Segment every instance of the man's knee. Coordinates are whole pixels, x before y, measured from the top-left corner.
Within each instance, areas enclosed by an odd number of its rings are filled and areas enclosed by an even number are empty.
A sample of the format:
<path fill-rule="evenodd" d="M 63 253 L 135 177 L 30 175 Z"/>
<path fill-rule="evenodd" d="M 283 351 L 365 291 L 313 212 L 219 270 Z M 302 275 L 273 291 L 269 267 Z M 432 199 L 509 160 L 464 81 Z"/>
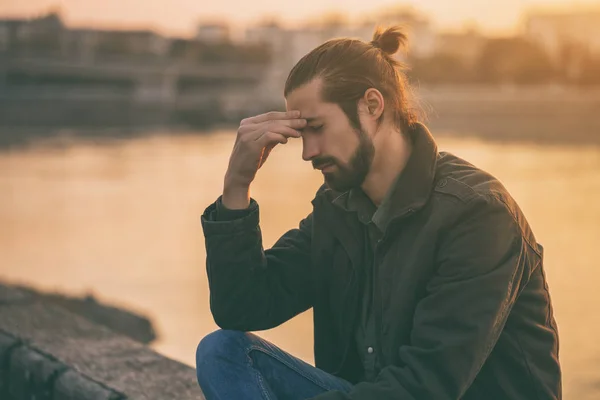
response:
<path fill-rule="evenodd" d="M 209 334 L 201 340 L 197 348 L 196 355 L 196 364 L 197 368 L 204 366 L 209 367 L 219 360 L 232 359 L 237 358 L 243 354 L 248 346 L 250 338 L 247 333 L 238 331 L 226 330 L 218 330 Z"/>

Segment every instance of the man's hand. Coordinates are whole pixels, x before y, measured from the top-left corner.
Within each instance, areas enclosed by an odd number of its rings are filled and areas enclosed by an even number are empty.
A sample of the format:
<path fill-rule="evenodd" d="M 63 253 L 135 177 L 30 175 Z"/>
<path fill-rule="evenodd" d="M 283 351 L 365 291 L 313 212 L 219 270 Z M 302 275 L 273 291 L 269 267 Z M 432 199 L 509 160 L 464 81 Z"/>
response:
<path fill-rule="evenodd" d="M 225 178 L 222 201 L 224 206 L 230 209 L 243 209 L 249 207 L 249 188 L 258 170 L 265 162 L 273 148 L 279 143 L 286 144 L 289 137 L 298 138 L 301 134 L 300 130 L 306 126 L 306 120 L 300 118 L 300 111 L 289 111 L 287 112 L 272 112 L 245 119 L 241 121 Z"/>

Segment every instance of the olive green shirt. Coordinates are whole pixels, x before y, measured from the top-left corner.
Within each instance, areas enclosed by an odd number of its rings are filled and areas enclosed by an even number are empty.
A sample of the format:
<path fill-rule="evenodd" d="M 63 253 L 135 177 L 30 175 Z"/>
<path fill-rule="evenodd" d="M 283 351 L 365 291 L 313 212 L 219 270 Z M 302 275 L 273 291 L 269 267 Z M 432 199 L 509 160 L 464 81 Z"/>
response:
<path fill-rule="evenodd" d="M 361 305 L 359 322 L 355 332 L 355 340 L 359 356 L 363 365 L 364 373 L 363 379 L 367 381 L 374 381 L 381 367 L 379 362 L 380 358 L 378 354 L 380 350 L 377 342 L 376 325 L 373 312 L 374 292 L 373 277 L 375 265 L 375 253 L 378 244 L 382 239 L 389 220 L 389 205 L 391 201 L 389 194 L 395 190 L 389 190 L 380 207 L 376 207 L 370 199 L 359 187 L 351 190 L 343 203 L 337 202 L 336 204 L 346 210 L 357 213 L 357 217 L 364 226 L 364 256 L 363 269 L 359 272 L 362 278 Z"/>

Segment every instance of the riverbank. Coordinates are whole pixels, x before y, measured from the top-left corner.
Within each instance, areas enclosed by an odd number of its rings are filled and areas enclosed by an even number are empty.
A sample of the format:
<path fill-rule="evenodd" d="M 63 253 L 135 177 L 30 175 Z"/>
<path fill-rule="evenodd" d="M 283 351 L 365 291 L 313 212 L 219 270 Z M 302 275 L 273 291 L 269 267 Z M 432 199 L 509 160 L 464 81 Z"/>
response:
<path fill-rule="evenodd" d="M 87 320 L 56 305 L 45 302 L 25 291 L 0 284 L 0 398 L 8 400 L 36 399 L 41 400 L 59 399 L 66 400 L 94 399 L 99 400 L 150 399 L 162 400 L 166 399 L 195 400 L 204 398 L 196 382 L 193 368 L 167 358 L 143 345 Z"/>

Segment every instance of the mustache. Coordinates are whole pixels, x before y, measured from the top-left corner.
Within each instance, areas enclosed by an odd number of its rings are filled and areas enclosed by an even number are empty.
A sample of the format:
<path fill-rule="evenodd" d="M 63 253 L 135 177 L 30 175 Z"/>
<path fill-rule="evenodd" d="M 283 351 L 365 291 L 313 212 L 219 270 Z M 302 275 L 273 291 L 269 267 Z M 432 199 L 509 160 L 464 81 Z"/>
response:
<path fill-rule="evenodd" d="M 323 157 L 318 157 L 313 159 L 311 162 L 314 169 L 318 169 L 321 168 L 326 165 L 331 164 L 337 164 L 336 160 L 334 158 L 330 157 L 322 156 Z"/>

